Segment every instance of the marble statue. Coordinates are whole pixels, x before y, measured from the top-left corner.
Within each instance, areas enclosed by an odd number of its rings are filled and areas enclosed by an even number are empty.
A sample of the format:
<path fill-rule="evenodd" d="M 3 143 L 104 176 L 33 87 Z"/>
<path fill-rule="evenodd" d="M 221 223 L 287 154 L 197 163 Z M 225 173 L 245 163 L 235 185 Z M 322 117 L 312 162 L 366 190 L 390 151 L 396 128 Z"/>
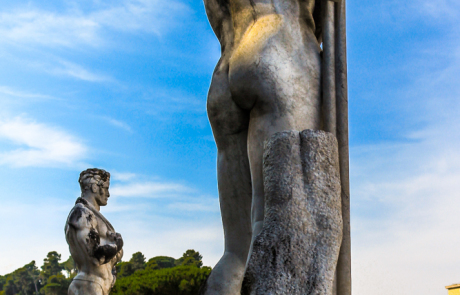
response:
<path fill-rule="evenodd" d="M 351 295 L 350 272 L 348 158 L 348 140 L 345 19 L 345 0 L 204 0 L 207 16 L 215 34 L 221 45 L 221 57 L 214 71 L 208 95 L 207 110 L 218 151 L 217 163 L 219 196 L 225 239 L 225 248 L 223 256 L 214 268 L 203 292 L 207 295 L 233 295 L 240 294 L 243 279 L 254 241 L 263 228 L 265 215 L 265 203 L 263 165 L 264 143 L 277 133 L 288 130 L 301 131 L 308 129 L 328 131 L 337 137 L 338 146 L 343 226 L 343 238 L 338 261 L 336 283 L 338 295 Z"/>
<path fill-rule="evenodd" d="M 112 225 L 100 212 L 100 206 L 107 206 L 109 195 L 110 174 L 102 169 L 93 168 L 81 172 L 79 180 L 82 194 L 77 200 L 74 206 L 70 212 L 65 227 L 65 232 L 66 240 L 69 246 L 70 252 L 76 264 L 78 273 L 69 286 L 68 295 L 107 295 L 115 283 L 116 277 L 115 264 L 120 261 L 123 255 L 123 240 L 120 234 L 116 232 Z"/>

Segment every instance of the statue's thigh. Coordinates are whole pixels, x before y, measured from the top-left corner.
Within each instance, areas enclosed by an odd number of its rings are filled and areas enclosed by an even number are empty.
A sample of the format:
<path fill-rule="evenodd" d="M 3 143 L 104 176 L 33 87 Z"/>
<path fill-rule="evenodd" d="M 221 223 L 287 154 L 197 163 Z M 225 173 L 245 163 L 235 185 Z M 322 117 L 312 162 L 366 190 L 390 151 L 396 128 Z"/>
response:
<path fill-rule="evenodd" d="M 243 109 L 235 103 L 229 88 L 228 81 L 228 77 L 226 72 L 218 72 L 216 71 L 213 76 L 208 95 L 207 106 L 208 117 L 210 121 L 214 135 L 218 148 L 221 146 L 221 142 L 225 142 L 226 138 L 231 135 L 247 131 L 249 119 L 249 111 Z"/>
<path fill-rule="evenodd" d="M 291 129 L 316 129 L 320 128 L 321 100 L 320 89 L 321 65 L 319 52 L 310 49 L 298 44 L 294 44 L 290 47 L 284 47 L 279 43 L 273 41 L 260 51 L 254 61 L 230 67 L 230 87 L 233 100 L 240 106 L 250 106 L 251 114 L 251 119 L 263 117 L 271 121 L 283 118 L 282 121 L 288 121 Z M 292 51 L 292 47 L 298 48 Z"/>
<path fill-rule="evenodd" d="M 96 295 L 104 295 L 102 288 L 99 284 L 92 282 L 89 281 L 73 280 L 69 287 L 68 291 L 68 295 L 89 295 L 87 294 Z"/>
<path fill-rule="evenodd" d="M 258 70 L 257 101 L 254 106 L 253 110 L 258 114 L 265 115 L 275 118 L 279 118 L 286 117 L 292 121 L 294 129 L 300 130 L 309 128 L 314 129 L 319 128 L 321 112 L 320 77 L 320 61 L 318 56 L 312 52 L 303 52 L 295 54 L 285 51 L 280 50 L 276 47 L 265 50 L 261 55 Z"/>

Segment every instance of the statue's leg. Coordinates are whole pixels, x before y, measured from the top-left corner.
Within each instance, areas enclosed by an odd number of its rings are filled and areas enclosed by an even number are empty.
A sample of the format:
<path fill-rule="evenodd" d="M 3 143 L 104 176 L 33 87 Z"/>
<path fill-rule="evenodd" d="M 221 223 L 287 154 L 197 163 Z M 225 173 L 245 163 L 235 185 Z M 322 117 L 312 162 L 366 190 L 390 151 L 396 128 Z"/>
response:
<path fill-rule="evenodd" d="M 217 168 L 219 196 L 225 239 L 225 247 L 224 254 L 218 263 L 213 269 L 205 287 L 205 294 L 233 295 L 239 294 L 252 235 L 250 217 L 251 195 L 251 185 L 247 147 L 248 112 L 241 109 L 234 103 L 228 90 L 226 71 L 220 72 L 216 70 L 214 74 L 208 97 L 208 113 L 218 150 Z"/>

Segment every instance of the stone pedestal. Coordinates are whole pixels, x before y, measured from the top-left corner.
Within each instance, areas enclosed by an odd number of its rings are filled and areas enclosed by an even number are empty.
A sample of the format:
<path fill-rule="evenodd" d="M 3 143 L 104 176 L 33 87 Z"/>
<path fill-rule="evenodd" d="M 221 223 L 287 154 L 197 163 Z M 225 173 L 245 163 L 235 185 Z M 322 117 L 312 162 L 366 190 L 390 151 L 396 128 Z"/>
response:
<path fill-rule="evenodd" d="M 242 295 L 273 295 L 277 294 L 302 295 L 332 295 L 334 275 L 342 238 L 342 224 L 339 169 L 337 141 L 331 133 L 314 130 L 305 130 L 300 133 L 296 131 L 288 131 L 277 133 L 266 143 L 264 157 L 265 218 L 262 232 L 255 239 L 243 283 Z"/>

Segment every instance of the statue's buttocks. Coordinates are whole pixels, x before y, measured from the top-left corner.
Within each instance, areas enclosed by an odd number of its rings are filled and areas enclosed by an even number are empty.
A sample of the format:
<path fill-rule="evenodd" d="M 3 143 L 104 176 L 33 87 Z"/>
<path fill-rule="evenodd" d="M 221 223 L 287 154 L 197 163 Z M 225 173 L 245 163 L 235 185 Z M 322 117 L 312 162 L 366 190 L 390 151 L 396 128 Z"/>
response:
<path fill-rule="evenodd" d="M 294 96 L 301 97 L 305 100 L 297 103 L 309 105 L 309 109 L 314 109 L 309 115 L 314 117 L 312 121 L 318 121 L 319 111 L 320 68 L 321 68 L 319 43 L 315 35 L 315 26 L 313 18 L 314 1 L 272 1 L 268 4 L 264 1 L 230 0 L 227 5 L 220 6 L 220 22 L 210 19 L 218 31 L 223 50 L 221 60 L 216 68 L 215 75 L 223 74 L 227 81 L 232 100 L 241 108 L 245 110 L 252 110 L 258 101 L 266 107 L 280 107 L 279 100 L 288 108 Z M 211 93 L 214 87 L 223 88 L 222 80 L 211 84 Z M 276 92 L 276 99 L 266 95 Z M 213 5 L 209 4 L 208 15 Z M 217 99 L 210 95 L 209 99 Z M 292 95 L 295 90 L 298 94 Z"/>
<path fill-rule="evenodd" d="M 301 29 L 299 23 L 284 15 L 278 14 L 268 14 L 260 17 L 248 28 L 232 52 L 229 59 L 228 78 L 230 90 L 233 99 L 237 105 L 246 110 L 252 110 L 258 102 L 265 110 L 268 106 L 278 110 L 270 110 L 278 113 L 282 112 L 284 107 L 294 107 L 293 103 L 299 105 L 308 105 L 315 113 L 310 113 L 310 120 L 319 121 L 320 89 L 320 71 L 321 67 L 320 50 L 315 36 L 312 31 Z"/>

